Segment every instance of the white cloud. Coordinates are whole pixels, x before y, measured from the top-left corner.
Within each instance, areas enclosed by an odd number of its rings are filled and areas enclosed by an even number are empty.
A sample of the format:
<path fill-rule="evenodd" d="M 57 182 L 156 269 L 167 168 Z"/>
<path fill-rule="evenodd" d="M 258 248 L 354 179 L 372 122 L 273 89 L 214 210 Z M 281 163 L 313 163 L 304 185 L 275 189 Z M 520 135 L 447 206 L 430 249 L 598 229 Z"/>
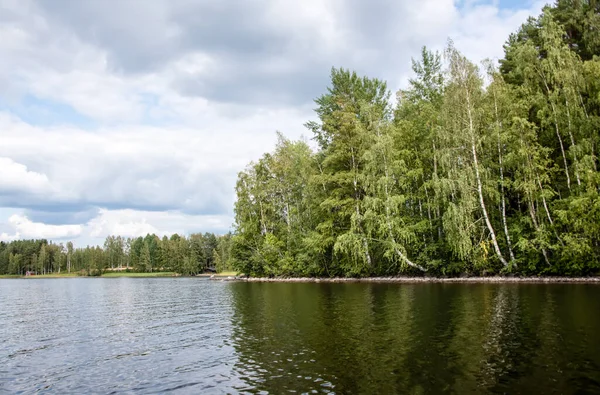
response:
<path fill-rule="evenodd" d="M 6 239 L 8 240 L 17 238 L 30 239 L 54 239 L 75 238 L 81 235 L 83 228 L 81 225 L 49 225 L 42 223 L 33 222 L 26 217 L 18 214 L 13 214 L 8 220 L 9 224 L 15 229 L 15 235 L 8 235 L 4 232 L 0 237 L 0 239 Z"/>
<path fill-rule="evenodd" d="M 0 157 L 0 194 L 7 193 L 23 193 L 39 195 L 46 194 L 52 189 L 48 178 L 45 174 L 28 170 L 26 166 L 16 162 L 10 158 L 4 157 Z"/>
<path fill-rule="evenodd" d="M 308 0 L 301 2 L 291 2 L 284 0 L 275 0 L 267 3 L 267 11 L 268 19 L 273 29 L 285 32 L 293 37 L 290 43 L 292 47 L 287 49 L 302 50 L 305 56 L 329 56 L 333 53 L 338 53 L 347 49 L 352 43 L 352 31 L 343 25 L 337 16 L 341 15 L 344 10 L 344 1 L 328 0 Z"/>
<path fill-rule="evenodd" d="M 73 71 L 65 73 L 46 71 L 30 77 L 36 79 L 38 83 L 32 84 L 31 92 L 38 97 L 59 101 L 68 104 L 81 114 L 102 121 L 138 121 L 142 118 L 144 110 L 140 93 L 133 84 L 118 77 L 104 72 L 82 71 Z"/>
<path fill-rule="evenodd" d="M 87 222 L 85 231 L 91 238 L 104 238 L 109 235 L 119 235 L 129 237 L 138 237 L 153 233 L 160 236 L 177 234 L 189 234 L 200 229 L 221 233 L 230 227 L 232 219 L 225 215 L 188 215 L 175 211 L 167 211 L 163 212 L 131 210 L 132 209 L 114 210 L 100 209 L 98 216 Z"/>
<path fill-rule="evenodd" d="M 22 210 L 8 209 L 0 209 L 0 241 L 9 241 L 23 239 L 73 240 L 76 247 L 83 247 L 87 245 L 101 245 L 108 235 L 119 235 L 125 237 L 142 237 L 148 234 L 155 234 L 161 237 L 175 234 L 186 235 L 199 232 L 213 232 L 217 234 L 223 234 L 230 230 L 233 220 L 230 215 L 191 215 L 176 211 L 151 211 L 124 209 L 110 210 L 102 207 L 93 218 L 82 224 L 69 224 L 51 225 L 31 220 Z M 2 217 L 9 214 L 8 218 Z"/>
<path fill-rule="evenodd" d="M 18 233 L 13 234 L 9 234 L 5 232 L 1 232 L 3 233 L 0 233 L 0 241 L 9 242 L 22 239 L 21 238 L 21 235 Z"/>
<path fill-rule="evenodd" d="M 498 59 L 503 56 L 503 45 L 511 33 L 516 31 L 520 25 L 526 21 L 529 16 L 537 16 L 547 1 L 537 1 L 527 7 L 511 10 L 500 10 L 497 5 L 487 4 L 477 4 L 467 5 L 461 14 L 456 20 L 449 35 L 454 40 L 456 47 L 460 50 L 469 58 L 475 61 L 479 61 L 487 58 Z"/>
<path fill-rule="evenodd" d="M 91 237 L 105 237 L 109 235 L 120 235 L 126 237 L 137 237 L 152 233 L 157 234 L 161 233 L 157 228 L 147 222 L 146 217 L 132 210 L 122 210 L 112 213 L 104 209 L 100 211 L 100 215 L 89 222 L 88 225 Z"/>
<path fill-rule="evenodd" d="M 39 128 L 0 113 L 0 156 L 10 155 L 21 164 L 12 162 L 6 173 L 0 173 L 0 182 L 10 177 L 11 182 L 5 185 L 20 185 L 31 204 L 44 205 L 49 203 L 120 206 L 175 209 L 190 212 L 205 212 L 232 213 L 233 195 L 236 175 L 247 163 L 273 147 L 276 129 L 282 129 L 287 122 L 293 122 L 300 126 L 304 117 L 293 110 L 259 112 L 250 117 L 231 120 L 225 124 L 214 115 L 212 126 L 201 129 L 174 126 L 161 128 L 146 126 L 113 127 L 92 132 L 72 127 Z M 6 205 L 18 205 L 23 195 L 4 197 L 0 195 Z M 43 192 L 49 190 L 48 178 L 52 180 L 53 194 L 40 193 L 33 196 L 33 186 Z"/>

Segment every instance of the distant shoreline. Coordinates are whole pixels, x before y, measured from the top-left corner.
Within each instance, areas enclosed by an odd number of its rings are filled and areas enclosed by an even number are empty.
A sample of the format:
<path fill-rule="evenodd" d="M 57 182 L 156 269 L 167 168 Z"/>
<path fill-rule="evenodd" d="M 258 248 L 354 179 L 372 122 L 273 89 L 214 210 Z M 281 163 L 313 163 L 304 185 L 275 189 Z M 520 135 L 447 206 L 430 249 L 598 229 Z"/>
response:
<path fill-rule="evenodd" d="M 424 283 L 495 283 L 499 284 L 518 283 L 542 284 L 575 283 L 600 284 L 600 276 L 588 277 L 519 277 L 499 276 L 477 277 L 452 277 L 448 278 L 438 277 L 406 277 L 402 276 L 392 277 L 371 277 L 357 278 L 335 277 L 248 277 L 236 275 L 229 272 L 223 274 L 217 273 L 204 273 L 193 276 L 184 276 L 170 272 L 148 273 L 126 272 L 128 273 L 111 274 L 100 276 L 89 276 L 74 274 L 55 274 L 31 276 L 0 275 L 0 279 L 34 279 L 63 278 L 169 278 L 177 277 L 194 278 L 202 278 L 219 281 L 270 283 L 403 283 L 407 284 Z"/>
<path fill-rule="evenodd" d="M 510 277 L 506 276 L 484 277 L 455 277 L 451 278 L 431 277 L 377 277 L 355 278 L 343 278 L 337 277 L 329 278 L 291 277 L 277 277 L 273 278 L 257 277 L 238 277 L 219 278 L 215 277 L 214 280 L 257 282 L 318 283 L 352 283 L 356 282 L 365 283 L 587 283 L 600 284 L 600 276 L 592 277 Z"/>
<path fill-rule="evenodd" d="M 186 276 L 173 272 L 137 272 L 115 271 L 108 271 L 98 276 L 90 276 L 80 273 L 59 273 L 35 275 L 26 276 L 22 275 L 0 275 L 0 279 L 52 279 L 75 278 L 156 278 L 167 278 L 182 277 L 191 278 L 196 277 L 207 278 L 214 275 L 219 278 L 230 277 L 234 275 L 230 272 L 224 274 L 204 273 L 193 276 Z"/>

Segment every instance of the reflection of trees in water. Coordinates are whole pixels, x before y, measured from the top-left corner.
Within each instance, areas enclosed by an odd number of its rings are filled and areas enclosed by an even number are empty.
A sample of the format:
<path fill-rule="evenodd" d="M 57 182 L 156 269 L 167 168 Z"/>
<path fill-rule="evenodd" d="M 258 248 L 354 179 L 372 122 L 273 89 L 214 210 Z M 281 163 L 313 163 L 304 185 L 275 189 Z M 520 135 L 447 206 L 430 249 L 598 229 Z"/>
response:
<path fill-rule="evenodd" d="M 410 393 L 539 392 L 567 391 L 573 388 L 569 366 L 585 361 L 591 366 L 597 366 L 598 357 L 577 348 L 577 332 L 590 321 L 578 314 L 574 324 L 566 323 L 573 315 L 572 304 L 588 300 L 570 294 L 566 304 L 562 292 L 544 286 L 428 284 L 408 285 L 382 284 L 277 284 L 231 283 L 234 310 L 232 342 L 239 358 L 235 371 L 252 391 L 263 390 L 278 394 L 289 390 L 346 393 Z M 596 322 L 584 333 L 589 339 L 600 323 Z M 551 381 L 547 374 L 556 374 L 570 372 L 563 378 Z M 569 360 L 573 351 L 579 352 L 576 361 Z M 598 338 L 589 341 L 598 346 Z M 567 339 L 572 348 L 564 347 Z"/>
<path fill-rule="evenodd" d="M 491 305 L 491 315 L 487 329 L 486 340 L 483 344 L 485 359 L 482 359 L 478 380 L 486 392 L 505 393 L 572 393 L 578 390 L 600 392 L 599 356 L 595 350 L 599 350 L 597 331 L 599 321 L 590 326 L 590 318 L 598 315 L 589 313 L 593 311 L 600 311 L 600 304 L 588 296 L 576 295 L 581 285 L 503 285 L 498 287 Z M 595 339 L 595 347 L 588 347 L 584 338 Z M 581 362 L 589 367 L 589 371 L 581 372 Z M 585 314 L 579 314 L 581 306 L 587 306 Z M 589 383 L 590 377 L 595 377 L 595 382 Z M 575 328 L 587 328 L 580 332 Z"/>
<path fill-rule="evenodd" d="M 480 370 L 477 377 L 479 386 L 488 389 L 496 385 L 501 378 L 515 369 L 513 358 L 515 349 L 519 342 L 517 325 L 516 321 L 519 307 L 515 286 L 500 286 L 494 287 L 494 291 L 486 304 L 486 329 L 482 345 L 483 357 L 480 364 Z"/>
<path fill-rule="evenodd" d="M 240 360 L 234 367 L 238 374 L 247 384 L 249 389 L 265 389 L 278 394 L 288 389 L 301 389 L 302 380 L 296 378 L 302 371 L 311 372 L 310 368 L 304 369 L 304 365 L 315 363 L 309 345 L 310 331 L 303 336 L 298 336 L 312 324 L 312 315 L 305 312 L 316 309 L 318 293 L 312 292 L 303 293 L 301 302 L 297 303 L 297 294 L 293 287 L 289 287 L 284 284 L 257 284 L 237 283 L 231 285 L 234 309 L 233 324 L 233 345 Z M 297 321 L 298 315 L 303 317 L 302 322 Z M 315 380 L 323 379 L 315 376 Z"/>
<path fill-rule="evenodd" d="M 587 285 L 573 285 L 555 286 L 547 285 L 537 287 L 537 314 L 531 314 L 537 321 L 536 331 L 538 342 L 538 347 L 532 351 L 531 374 L 534 380 L 529 381 L 527 389 L 536 387 L 531 383 L 545 380 L 552 385 L 556 392 L 574 392 L 575 387 L 582 393 L 600 393 L 600 336 L 598 332 L 600 309 L 600 302 L 597 298 L 581 292 Z"/>
<path fill-rule="evenodd" d="M 232 289 L 235 309 L 234 318 L 234 346 L 240 359 L 236 367 L 239 376 L 244 377 L 249 387 L 266 390 L 276 393 L 291 389 L 302 392 L 311 390 L 343 392 L 372 392 L 374 387 L 388 393 L 396 391 L 396 377 L 403 377 L 405 370 L 403 356 L 411 346 L 413 289 L 409 287 L 347 284 L 241 284 L 233 284 Z"/>

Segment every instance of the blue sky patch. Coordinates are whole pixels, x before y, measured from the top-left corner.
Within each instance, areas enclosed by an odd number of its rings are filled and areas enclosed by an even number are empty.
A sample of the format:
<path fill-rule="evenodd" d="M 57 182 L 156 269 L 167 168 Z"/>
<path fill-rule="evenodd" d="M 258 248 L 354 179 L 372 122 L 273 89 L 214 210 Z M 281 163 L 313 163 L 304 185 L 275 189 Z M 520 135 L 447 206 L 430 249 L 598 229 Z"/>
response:
<path fill-rule="evenodd" d="M 86 129 L 92 128 L 97 125 L 95 121 L 77 111 L 69 105 L 56 101 L 48 99 L 41 99 L 33 95 L 29 94 L 23 97 L 17 104 L 11 104 L 4 100 L 0 99 L 0 109 L 11 113 L 28 123 L 34 126 L 46 126 L 71 125 Z"/>

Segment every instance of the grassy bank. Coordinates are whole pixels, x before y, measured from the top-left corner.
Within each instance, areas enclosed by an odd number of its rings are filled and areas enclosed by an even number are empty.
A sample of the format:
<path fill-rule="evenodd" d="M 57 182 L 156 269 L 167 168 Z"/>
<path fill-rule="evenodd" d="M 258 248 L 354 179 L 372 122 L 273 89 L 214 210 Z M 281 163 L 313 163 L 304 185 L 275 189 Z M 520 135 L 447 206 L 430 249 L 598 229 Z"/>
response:
<path fill-rule="evenodd" d="M 0 278 L 32 278 L 30 279 L 37 278 L 64 278 L 79 277 L 83 276 L 79 273 L 51 273 L 53 274 L 35 275 L 31 276 L 13 275 L 0 275 Z"/>
<path fill-rule="evenodd" d="M 457 277 L 451 278 L 429 277 L 382 277 L 348 278 L 335 277 L 331 278 L 293 277 L 275 277 L 271 278 L 249 277 L 240 277 L 238 272 L 232 271 L 217 273 L 204 273 L 196 276 L 217 279 L 228 279 L 252 282 L 307 282 L 342 283 L 359 282 L 382 283 L 591 283 L 600 284 L 600 276 L 588 277 L 511 277 L 505 276 L 483 277 Z M 115 271 L 102 274 L 102 278 L 116 278 L 120 277 L 143 278 L 172 277 L 181 276 L 174 272 L 135 272 Z M 52 274 L 28 276 L 14 275 L 0 275 L 0 279 L 21 279 L 67 278 L 86 277 L 85 273 L 56 273 Z"/>
<path fill-rule="evenodd" d="M 223 271 L 225 272 L 217 273 L 216 272 L 215 276 L 237 276 L 239 273 L 235 271 Z"/>
<path fill-rule="evenodd" d="M 30 278 L 61 278 L 76 277 L 80 277 L 82 273 L 76 272 L 78 273 L 72 272 L 74 273 L 54 273 L 50 274 L 38 275 L 27 277 Z"/>
<path fill-rule="evenodd" d="M 120 272 L 106 272 L 101 276 L 106 278 L 123 277 L 136 277 L 134 278 L 143 277 L 147 278 L 156 277 L 173 277 L 179 275 L 174 272 L 149 272 L 151 273 L 143 272 L 128 272 L 122 271 Z"/>
<path fill-rule="evenodd" d="M 224 271 L 226 272 L 214 273 L 203 273 L 196 276 L 201 277 L 211 277 L 215 278 L 228 277 L 235 277 L 239 275 L 239 273 L 235 271 Z"/>
<path fill-rule="evenodd" d="M 128 272 L 122 271 L 120 272 L 109 272 L 103 273 L 101 277 L 109 278 L 124 277 L 173 277 L 179 275 L 174 272 L 155 272 L 151 273 L 137 272 Z M 67 278 L 84 277 L 88 277 L 85 272 L 78 272 L 76 273 L 57 273 L 41 275 L 26 276 L 16 275 L 0 275 L 0 279 L 17 279 L 21 278 L 32 279 L 55 278 Z"/>
<path fill-rule="evenodd" d="M 173 272 L 153 272 L 149 273 L 145 272 L 110 271 L 109 271 L 102 274 L 101 277 L 106 278 L 128 277 L 135 278 L 171 277 L 181 276 L 180 274 Z M 57 273 L 42 275 L 25 276 L 19 275 L 0 275 L 0 279 L 14 279 L 25 278 L 29 279 L 44 278 L 62 278 L 83 277 L 87 277 L 86 272 L 77 272 L 75 273 Z M 215 273 L 207 273 L 199 274 L 198 277 L 234 277 L 238 275 L 238 273 L 234 271 L 227 271 L 229 272 Z"/>

